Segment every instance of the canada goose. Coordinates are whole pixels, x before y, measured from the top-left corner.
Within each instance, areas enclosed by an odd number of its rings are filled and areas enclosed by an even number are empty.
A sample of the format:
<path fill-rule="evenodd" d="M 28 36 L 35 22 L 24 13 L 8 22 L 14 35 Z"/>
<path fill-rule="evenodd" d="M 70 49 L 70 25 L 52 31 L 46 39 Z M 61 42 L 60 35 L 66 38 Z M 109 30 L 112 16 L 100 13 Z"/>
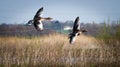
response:
<path fill-rule="evenodd" d="M 75 42 L 77 36 L 78 36 L 83 32 L 87 32 L 87 30 L 80 30 L 80 26 L 79 21 L 80 20 L 79 17 L 77 17 L 74 22 L 74 24 L 73 28 L 72 33 L 69 34 L 69 40 L 70 38 L 69 43 L 71 44 Z"/>
<path fill-rule="evenodd" d="M 38 30 L 43 30 L 43 25 L 42 21 L 46 20 L 50 20 L 53 19 L 49 17 L 45 18 L 41 17 L 41 15 L 43 11 L 43 7 L 41 7 L 37 12 L 32 20 L 29 20 L 27 24 L 29 24 L 33 23 L 33 24 L 36 29 L 36 30 L 40 31 Z"/>

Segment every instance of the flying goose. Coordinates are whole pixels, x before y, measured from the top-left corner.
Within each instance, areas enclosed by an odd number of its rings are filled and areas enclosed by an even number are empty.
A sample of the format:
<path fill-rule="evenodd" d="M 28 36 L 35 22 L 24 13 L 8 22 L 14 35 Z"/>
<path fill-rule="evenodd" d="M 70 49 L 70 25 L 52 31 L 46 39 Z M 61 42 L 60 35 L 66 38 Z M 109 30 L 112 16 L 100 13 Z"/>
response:
<path fill-rule="evenodd" d="M 40 31 L 38 30 L 43 30 L 43 25 L 42 21 L 46 20 L 50 20 L 53 19 L 49 17 L 45 18 L 41 17 L 41 15 L 43 11 L 43 7 L 41 7 L 37 12 L 32 20 L 29 20 L 27 24 L 29 24 L 33 23 L 33 24 L 36 29 L 36 30 Z"/>
<path fill-rule="evenodd" d="M 87 32 L 87 30 L 80 30 L 80 26 L 79 21 L 80 20 L 79 17 L 77 17 L 74 22 L 74 24 L 73 28 L 72 33 L 69 34 L 69 40 L 70 38 L 69 43 L 71 44 L 75 42 L 77 36 L 78 36 L 83 32 Z"/>

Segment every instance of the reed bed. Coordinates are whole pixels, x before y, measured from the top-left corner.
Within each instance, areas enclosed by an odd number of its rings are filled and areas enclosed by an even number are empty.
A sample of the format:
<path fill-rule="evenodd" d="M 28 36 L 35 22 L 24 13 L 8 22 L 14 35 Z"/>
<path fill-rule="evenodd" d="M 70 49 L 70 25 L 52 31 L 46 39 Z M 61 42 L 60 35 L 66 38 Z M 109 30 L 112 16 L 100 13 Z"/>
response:
<path fill-rule="evenodd" d="M 110 44 L 114 46 L 108 46 L 110 45 L 103 42 L 105 41 L 95 39 L 94 37 L 88 36 L 83 35 L 79 36 L 74 44 L 69 44 L 68 38 L 66 35 L 56 34 L 52 34 L 43 36 L 29 38 L 27 37 L 0 37 L 0 67 L 97 67 L 95 66 L 103 67 L 119 67 L 120 65 L 120 50 L 118 46 L 120 44 L 119 41 L 114 44 Z M 114 45 L 118 44 L 117 45 L 117 46 Z M 112 43 L 114 43 L 113 41 Z"/>

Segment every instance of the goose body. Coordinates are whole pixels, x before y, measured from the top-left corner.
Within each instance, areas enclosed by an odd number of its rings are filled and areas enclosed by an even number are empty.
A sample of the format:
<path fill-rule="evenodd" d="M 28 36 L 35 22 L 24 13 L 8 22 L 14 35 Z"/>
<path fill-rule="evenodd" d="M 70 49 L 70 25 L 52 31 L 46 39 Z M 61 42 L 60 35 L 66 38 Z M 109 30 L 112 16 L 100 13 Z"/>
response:
<path fill-rule="evenodd" d="M 87 30 L 80 30 L 80 26 L 79 21 L 80 20 L 79 17 L 77 17 L 74 22 L 72 33 L 69 34 L 69 43 L 71 44 L 75 42 L 77 36 L 78 36 L 83 32 L 87 32 Z"/>
<path fill-rule="evenodd" d="M 28 23 L 28 24 L 33 23 L 33 24 L 35 28 L 35 29 L 39 31 L 39 30 L 43 30 L 44 28 L 43 29 L 43 25 L 42 21 L 47 20 L 51 20 L 53 18 L 47 17 L 49 18 L 45 18 L 41 17 L 41 15 L 43 11 L 43 7 L 41 7 L 37 12 L 34 17 L 33 20 L 29 20 Z"/>

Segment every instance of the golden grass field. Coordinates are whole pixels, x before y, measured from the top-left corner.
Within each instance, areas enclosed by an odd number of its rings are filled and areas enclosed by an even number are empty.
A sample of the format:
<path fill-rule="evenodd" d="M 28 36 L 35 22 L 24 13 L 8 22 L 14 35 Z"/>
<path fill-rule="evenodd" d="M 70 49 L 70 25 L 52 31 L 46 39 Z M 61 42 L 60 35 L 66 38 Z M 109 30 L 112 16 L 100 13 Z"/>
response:
<path fill-rule="evenodd" d="M 36 37 L 27 38 L 29 37 L 0 37 L 0 67 L 119 67 L 120 65 L 120 50 L 118 46 L 117 47 L 114 45 L 119 45 L 120 43 L 118 42 L 114 44 L 109 46 L 109 44 L 105 44 L 104 41 L 93 38 L 95 37 L 82 35 L 79 36 L 74 44 L 69 44 L 68 38 L 66 35 L 58 34 L 50 34 L 52 35 L 48 35 Z"/>

